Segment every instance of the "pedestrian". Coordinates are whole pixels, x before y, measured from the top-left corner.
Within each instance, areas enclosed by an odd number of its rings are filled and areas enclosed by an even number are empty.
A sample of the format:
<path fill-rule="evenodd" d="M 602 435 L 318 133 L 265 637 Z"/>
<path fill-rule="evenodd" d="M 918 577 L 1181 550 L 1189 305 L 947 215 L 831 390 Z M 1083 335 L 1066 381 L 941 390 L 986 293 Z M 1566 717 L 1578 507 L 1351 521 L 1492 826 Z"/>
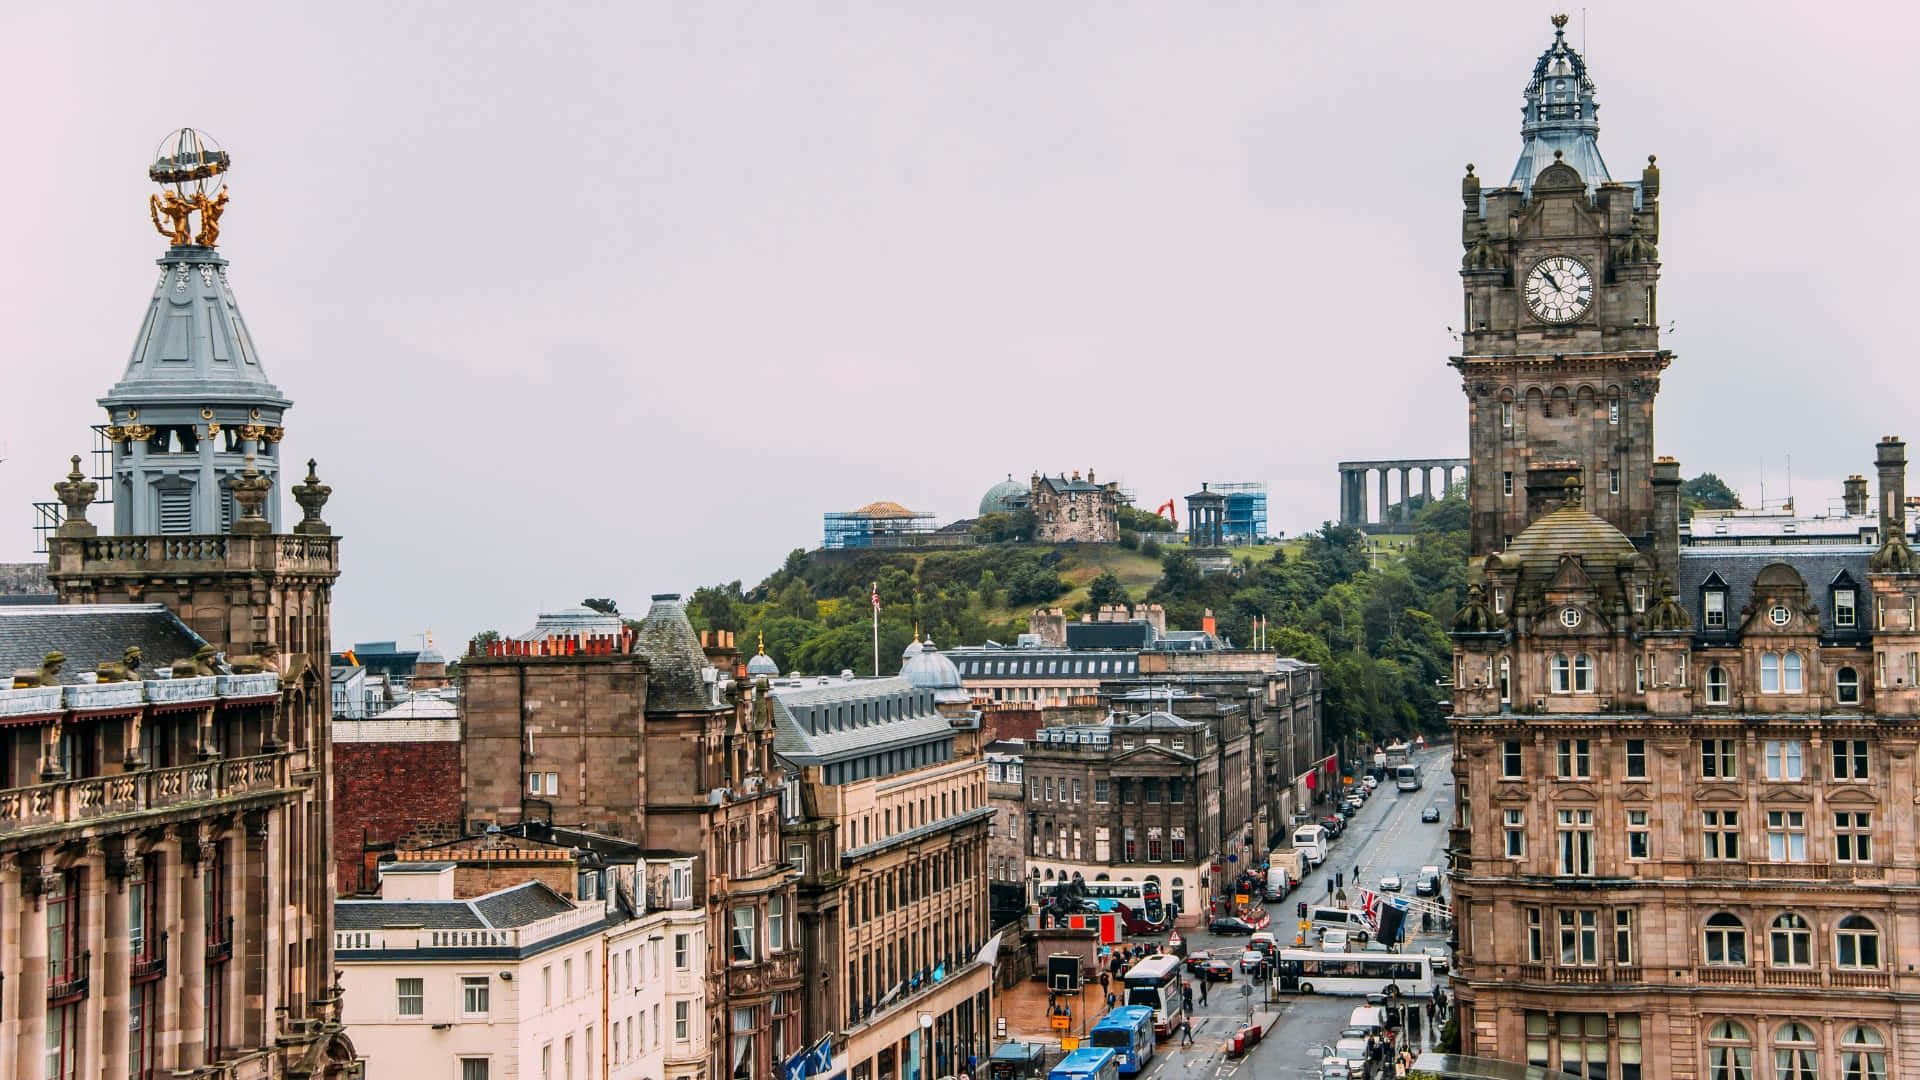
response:
<path fill-rule="evenodd" d="M 1116 995 L 1109 990 L 1105 995 L 1106 1007 L 1110 1011 L 1116 1006 Z"/>
<path fill-rule="evenodd" d="M 1189 1047 L 1193 1045 L 1193 1040 L 1191 1023 L 1190 1019 L 1183 1018 L 1181 1025 L 1181 1031 L 1182 1047 Z"/>
<path fill-rule="evenodd" d="M 1210 979 L 1203 979 L 1200 984 L 1200 1002 L 1203 1006 L 1207 1004 L 1210 983 Z"/>
<path fill-rule="evenodd" d="M 1359 864 L 1355 864 L 1353 870 L 1352 879 L 1356 885 L 1359 884 L 1361 873 Z"/>
<path fill-rule="evenodd" d="M 1183 1006 L 1185 1011 L 1191 1013 L 1194 1008 L 1194 995 L 1190 985 L 1183 988 Z"/>

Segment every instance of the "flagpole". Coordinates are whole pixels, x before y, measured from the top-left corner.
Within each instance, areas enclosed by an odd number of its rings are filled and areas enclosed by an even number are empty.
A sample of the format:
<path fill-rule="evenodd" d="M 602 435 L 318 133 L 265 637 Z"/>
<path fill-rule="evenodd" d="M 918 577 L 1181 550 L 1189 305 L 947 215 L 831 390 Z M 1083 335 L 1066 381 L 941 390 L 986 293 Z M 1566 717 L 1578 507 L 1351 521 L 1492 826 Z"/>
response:
<path fill-rule="evenodd" d="M 876 678 L 880 677 L 878 637 L 878 618 L 880 611 L 880 601 L 877 590 L 877 581 L 871 585 L 872 613 L 873 660 L 873 671 Z"/>

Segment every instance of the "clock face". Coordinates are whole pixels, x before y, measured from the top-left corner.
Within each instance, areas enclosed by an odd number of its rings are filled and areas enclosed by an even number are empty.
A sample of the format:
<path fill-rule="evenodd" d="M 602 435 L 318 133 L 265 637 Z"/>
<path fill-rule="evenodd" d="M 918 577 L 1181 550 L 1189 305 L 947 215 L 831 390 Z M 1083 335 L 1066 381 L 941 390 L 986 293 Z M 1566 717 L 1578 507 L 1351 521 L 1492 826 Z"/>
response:
<path fill-rule="evenodd" d="M 1569 323 L 1579 318 L 1590 306 L 1594 293 L 1594 283 L 1591 271 L 1580 260 L 1567 256 L 1552 256 L 1537 263 L 1525 278 L 1524 287 L 1526 302 L 1535 316 L 1549 323 Z"/>

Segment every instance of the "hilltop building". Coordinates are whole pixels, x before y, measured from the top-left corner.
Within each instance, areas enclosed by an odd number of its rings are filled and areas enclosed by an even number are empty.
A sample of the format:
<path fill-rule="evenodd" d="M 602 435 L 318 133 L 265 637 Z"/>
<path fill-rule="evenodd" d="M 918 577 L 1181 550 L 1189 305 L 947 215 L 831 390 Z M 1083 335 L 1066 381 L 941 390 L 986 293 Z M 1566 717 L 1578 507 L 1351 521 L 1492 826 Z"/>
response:
<path fill-rule="evenodd" d="M 100 488 L 78 466 L 56 488 L 65 513 L 49 543 L 48 575 L 58 606 L 0 606 L 0 660 L 16 672 L 0 696 L 0 907 L 9 917 L 0 963 L 0 1043 L 50 1076 L 148 1077 L 172 1072 L 241 1077 L 344 1077 L 357 1068 L 354 1047 L 341 1027 L 333 970 L 329 652 L 331 589 L 340 572 L 339 540 L 320 516 L 330 491 L 313 472 L 291 490 L 304 516 L 286 528 L 277 484 L 283 419 L 291 403 L 267 378 L 232 292 L 212 221 L 191 237 L 183 209 L 123 377 L 103 399 L 111 442 L 114 533 L 101 536 L 86 514 Z M 152 173 L 227 162 L 186 130 Z M 201 209 L 216 220 L 225 197 Z"/>
<path fill-rule="evenodd" d="M 1119 540 L 1118 512 L 1123 496 L 1117 483 L 1098 484 L 1090 468 L 1084 480 L 1076 469 L 1070 477 L 1033 474 L 1029 487 L 1029 506 L 1036 518 L 1036 540 L 1051 543 L 1071 541 L 1091 543 L 1113 543 Z"/>
<path fill-rule="evenodd" d="M 1470 174 L 1464 186 L 1467 328 L 1456 366 L 1470 398 L 1472 547 L 1481 574 L 1453 625 L 1456 818 L 1449 840 L 1459 949 L 1454 982 L 1463 1052 L 1623 1080 L 1739 1080 L 1766 1062 L 1766 1077 L 1897 1077 L 1920 1045 L 1920 978 L 1913 973 L 1920 873 L 1911 803 L 1920 733 L 1920 578 L 1905 522 L 1905 445 L 1890 437 L 1877 444 L 1880 515 L 1871 534 L 1853 526 L 1807 541 L 1785 522 L 1697 519 L 1690 544 L 1681 543 L 1678 463 L 1653 456 L 1653 400 L 1672 355 L 1659 345 L 1656 314 L 1659 173 L 1650 160 L 1637 184 L 1613 182 L 1598 154 L 1593 86 L 1584 60 L 1558 30 L 1528 82 L 1523 156 L 1508 187 L 1484 191 Z M 1865 513 L 1865 484 L 1848 484 L 1849 515 Z"/>

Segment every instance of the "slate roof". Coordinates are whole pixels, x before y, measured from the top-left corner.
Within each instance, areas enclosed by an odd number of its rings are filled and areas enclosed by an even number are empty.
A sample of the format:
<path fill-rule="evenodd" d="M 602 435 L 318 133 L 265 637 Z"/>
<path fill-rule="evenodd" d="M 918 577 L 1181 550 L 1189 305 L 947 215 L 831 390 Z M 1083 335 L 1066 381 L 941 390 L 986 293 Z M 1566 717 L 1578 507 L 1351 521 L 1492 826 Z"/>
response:
<path fill-rule="evenodd" d="M 898 676 L 878 679 L 809 681 L 810 685 L 771 687 L 771 697 L 776 726 L 774 748 L 776 753 L 799 765 L 820 765 L 863 756 L 879 750 L 908 746 L 953 737 L 951 722 L 935 710 L 933 694 Z M 865 705 L 893 698 L 896 712 L 894 719 L 858 722 Z M 825 711 L 823 731 L 811 732 L 807 720 L 816 709 Z"/>
<path fill-rule="evenodd" d="M 226 261 L 210 248 L 174 247 L 158 262 L 162 268 L 123 377 L 99 403 L 110 408 L 116 404 L 236 403 L 261 406 L 270 412 L 261 422 L 278 423 L 277 413 L 291 404 L 265 374 L 226 277 Z"/>
<path fill-rule="evenodd" d="M 1865 545 L 1784 545 L 1773 547 L 1695 547 L 1681 548 L 1676 600 L 1691 614 L 1696 634 L 1706 637 L 1730 637 L 1737 634 L 1742 612 L 1752 597 L 1755 577 L 1766 567 L 1780 562 L 1791 566 L 1806 583 L 1808 600 L 1819 609 L 1822 638 L 1866 637 L 1868 565 L 1874 549 Z M 1851 576 L 1856 593 L 1856 625 L 1850 629 L 1834 626 L 1829 588 L 1843 570 Z M 1726 610 L 1729 625 L 1725 633 L 1705 631 L 1703 585 L 1716 572 L 1727 587 Z"/>
<path fill-rule="evenodd" d="M 709 711 L 717 708 L 702 674 L 710 665 L 686 614 L 684 604 L 678 594 L 662 594 L 653 596 L 651 607 L 636 633 L 634 647 L 648 659 L 647 712 Z"/>
<path fill-rule="evenodd" d="M 83 673 L 93 672 L 102 661 L 119 662 L 128 646 L 138 646 L 142 651 L 141 673 L 148 677 L 209 644 L 162 604 L 39 605 L 21 606 L 0 605 L 0 672 L 39 667 L 48 652 L 57 650 L 67 657 L 60 681 L 75 685 Z"/>
<path fill-rule="evenodd" d="M 1076 478 L 1070 479 L 1064 475 L 1056 477 L 1043 475 L 1040 481 L 1055 493 L 1071 493 L 1100 492 L 1105 490 L 1103 485 L 1091 483 Z"/>
<path fill-rule="evenodd" d="M 335 928 L 345 930 L 373 930 L 396 926 L 419 926 L 431 929 L 505 929 L 521 927 L 574 909 L 574 905 L 541 881 L 529 881 L 468 900 L 340 900 L 335 903 Z"/>

